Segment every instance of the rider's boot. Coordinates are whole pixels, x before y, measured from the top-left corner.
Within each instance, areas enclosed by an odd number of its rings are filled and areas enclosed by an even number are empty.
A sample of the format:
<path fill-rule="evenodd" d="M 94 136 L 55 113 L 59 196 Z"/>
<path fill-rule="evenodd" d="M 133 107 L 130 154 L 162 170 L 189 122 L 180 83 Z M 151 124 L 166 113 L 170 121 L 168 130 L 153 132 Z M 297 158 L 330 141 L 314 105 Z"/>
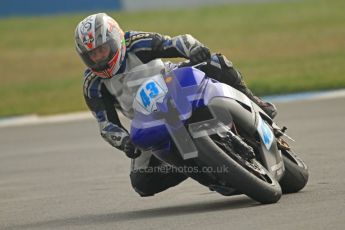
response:
<path fill-rule="evenodd" d="M 241 79 L 240 81 L 235 82 L 234 86 L 233 84 L 232 86 L 243 93 L 250 99 L 258 105 L 272 120 L 277 114 L 277 109 L 275 105 L 269 102 L 267 102 L 256 96 L 252 93 L 250 89 L 246 86 L 245 82 Z"/>
<path fill-rule="evenodd" d="M 219 54 L 212 55 L 212 59 L 210 64 L 215 66 L 220 65 L 221 69 L 221 73 L 218 78 L 215 78 L 218 80 L 223 83 L 227 84 L 235 88 L 243 93 L 250 99 L 255 103 L 269 116 L 273 119 L 277 114 L 277 110 L 275 106 L 271 103 L 265 101 L 258 97 L 254 95 L 251 91 L 246 85 L 239 71 L 238 71 L 234 68 L 232 63 L 223 55 Z M 209 75 L 212 76 L 212 74 Z"/>

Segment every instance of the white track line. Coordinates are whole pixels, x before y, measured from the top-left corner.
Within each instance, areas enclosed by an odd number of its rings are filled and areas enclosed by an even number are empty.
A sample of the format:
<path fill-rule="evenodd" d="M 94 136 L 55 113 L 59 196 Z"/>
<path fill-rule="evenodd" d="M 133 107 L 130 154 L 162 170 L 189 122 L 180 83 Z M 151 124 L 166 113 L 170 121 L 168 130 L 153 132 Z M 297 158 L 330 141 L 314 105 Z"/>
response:
<path fill-rule="evenodd" d="M 302 101 L 311 100 L 317 100 L 332 99 L 345 97 L 345 89 L 341 89 L 339 90 L 326 91 L 318 92 L 311 92 L 299 93 L 284 95 L 279 95 L 267 96 L 263 99 L 273 102 L 277 103 L 288 102 Z"/>
<path fill-rule="evenodd" d="M 28 125 L 47 124 L 54 123 L 58 123 L 71 121 L 86 120 L 92 119 L 93 116 L 92 116 L 91 112 L 79 112 L 77 113 L 63 114 L 59 115 L 47 116 L 42 116 L 32 115 L 16 117 L 0 120 L 0 128 L 7 127 L 19 126 Z"/>

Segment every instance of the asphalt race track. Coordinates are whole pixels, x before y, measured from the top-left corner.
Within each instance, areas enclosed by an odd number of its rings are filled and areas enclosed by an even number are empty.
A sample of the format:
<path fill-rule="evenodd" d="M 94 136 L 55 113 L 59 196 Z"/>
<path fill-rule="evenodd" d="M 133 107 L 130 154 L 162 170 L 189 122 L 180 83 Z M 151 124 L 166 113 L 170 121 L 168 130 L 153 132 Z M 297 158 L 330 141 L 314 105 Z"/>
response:
<path fill-rule="evenodd" d="M 95 121 L 91 120 L 53 124 L 30 125 L 14 127 L 0 128 L 0 230 L 17 229 L 172 229 L 264 229 L 268 230 L 291 229 L 345 229 L 345 152 L 343 147 L 345 143 L 345 97 L 339 98 L 278 104 L 279 112 L 277 123 L 287 125 L 289 134 L 296 140 L 295 149 L 310 167 L 310 179 L 306 188 L 298 194 L 284 195 L 278 203 L 271 205 L 261 205 L 245 196 L 224 197 L 208 190 L 190 179 L 175 187 L 149 198 L 140 198 L 132 189 L 128 178 L 130 161 L 121 152 L 117 151 L 104 142 L 98 134 L 98 128 Z"/>

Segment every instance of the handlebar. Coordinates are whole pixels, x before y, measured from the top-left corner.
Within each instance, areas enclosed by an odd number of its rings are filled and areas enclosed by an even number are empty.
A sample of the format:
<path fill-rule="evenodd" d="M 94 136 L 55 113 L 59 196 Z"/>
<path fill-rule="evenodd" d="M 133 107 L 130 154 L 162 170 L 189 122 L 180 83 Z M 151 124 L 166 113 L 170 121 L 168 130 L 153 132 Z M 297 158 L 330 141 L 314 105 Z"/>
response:
<path fill-rule="evenodd" d="M 196 67 L 206 65 L 209 63 L 205 61 L 204 62 L 198 63 L 197 64 L 193 63 L 188 60 L 187 61 L 181 62 L 178 66 L 178 68 L 185 67 Z"/>

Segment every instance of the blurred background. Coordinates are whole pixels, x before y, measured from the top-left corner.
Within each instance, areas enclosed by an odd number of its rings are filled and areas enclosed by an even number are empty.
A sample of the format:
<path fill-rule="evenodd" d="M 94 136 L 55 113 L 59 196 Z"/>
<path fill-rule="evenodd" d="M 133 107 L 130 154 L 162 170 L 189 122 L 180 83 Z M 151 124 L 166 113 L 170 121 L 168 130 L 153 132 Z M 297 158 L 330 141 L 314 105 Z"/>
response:
<path fill-rule="evenodd" d="M 74 49 L 74 30 L 79 21 L 91 13 L 106 12 L 118 21 L 123 30 L 151 31 L 172 36 L 189 33 L 206 45 L 213 51 L 225 54 L 243 74 L 250 88 L 258 95 L 284 94 L 294 92 L 345 88 L 345 0 L 229 0 L 194 0 L 190 1 L 176 0 L 144 0 L 63 0 L 57 1 L 35 0 L 0 0 L 0 118 L 4 117 L 28 114 L 44 115 L 80 111 L 86 110 L 82 93 L 82 87 L 84 66 Z"/>

